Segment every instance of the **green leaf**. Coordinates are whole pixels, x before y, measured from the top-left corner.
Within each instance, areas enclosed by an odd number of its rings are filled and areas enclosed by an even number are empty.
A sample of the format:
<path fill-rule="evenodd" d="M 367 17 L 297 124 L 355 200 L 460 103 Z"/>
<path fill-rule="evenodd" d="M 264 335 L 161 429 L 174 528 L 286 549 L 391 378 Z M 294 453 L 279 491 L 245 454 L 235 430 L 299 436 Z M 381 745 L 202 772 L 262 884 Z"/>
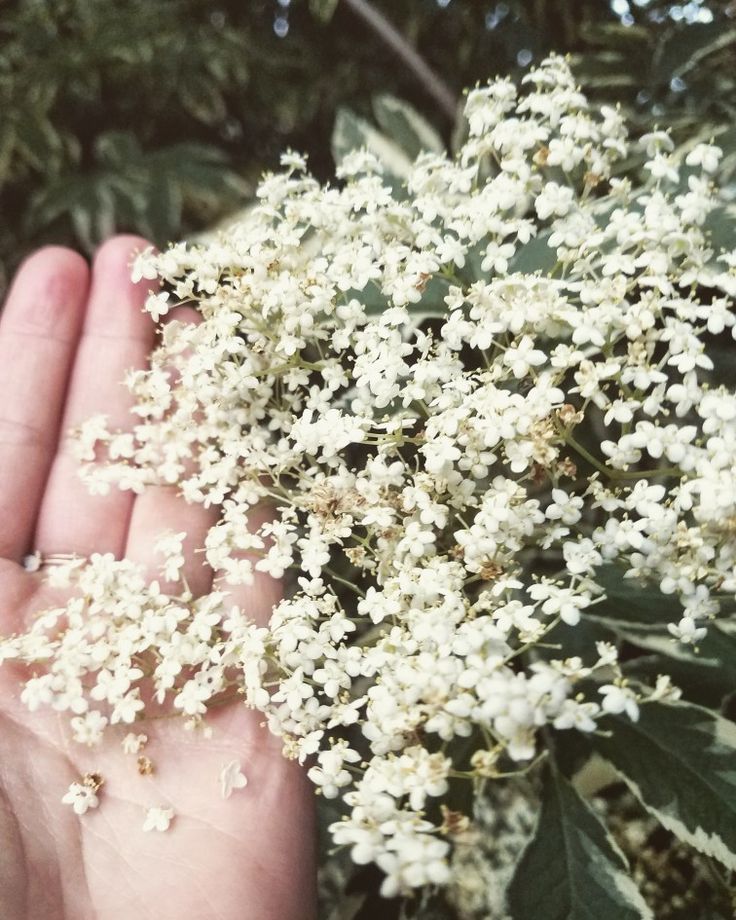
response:
<path fill-rule="evenodd" d="M 719 669 L 722 678 L 736 686 L 736 641 L 730 621 L 726 618 L 707 624 L 708 633 L 695 647 L 678 642 L 668 631 L 667 625 L 681 619 L 683 608 L 676 596 L 663 594 L 655 584 L 624 577 L 624 570 L 614 565 L 607 565 L 597 571 L 596 580 L 605 590 L 606 598 L 594 606 L 586 617 L 590 621 L 610 630 L 632 644 L 683 663 L 702 668 Z"/>
<path fill-rule="evenodd" d="M 597 17 L 591 21 L 583 22 L 581 26 L 580 37 L 587 43 L 603 46 L 605 48 L 617 48 L 625 54 L 630 54 L 633 46 L 647 44 L 650 38 L 650 31 L 642 26 L 623 24 L 619 22 L 601 22 Z M 601 57 L 605 55 L 606 51 L 597 51 L 595 57 Z"/>
<path fill-rule="evenodd" d="M 685 28 L 679 28 L 671 31 L 658 47 L 652 62 L 652 77 L 655 82 L 662 83 L 668 82 L 674 74 L 681 75 L 689 70 L 695 62 L 703 60 L 730 30 L 724 31 L 722 22 L 713 22 L 705 24 L 692 24 Z"/>
<path fill-rule="evenodd" d="M 536 650 L 539 656 L 547 660 L 577 656 L 588 666 L 594 665 L 599 658 L 595 643 L 603 641 L 610 642 L 616 640 L 616 634 L 609 624 L 601 619 L 594 619 L 585 612 L 579 623 L 574 626 L 561 622 L 554 626 L 545 637 L 543 646 L 538 646 Z"/>
<path fill-rule="evenodd" d="M 173 181 L 168 181 L 162 177 L 160 181 L 151 183 L 145 208 L 144 224 L 143 228 L 151 238 L 161 243 L 166 242 L 181 223 L 183 200 L 181 187 Z"/>
<path fill-rule="evenodd" d="M 592 609 L 596 616 L 620 621 L 647 624 L 665 624 L 678 621 L 682 615 L 682 606 L 676 596 L 663 594 L 657 585 L 651 582 L 645 583 L 638 579 L 625 577 L 625 569 L 613 564 L 604 566 L 597 570 L 595 580 L 605 591 L 606 598 Z"/>
<path fill-rule="evenodd" d="M 141 160 L 142 153 L 140 145 L 136 137 L 130 131 L 110 131 L 99 135 L 95 138 L 94 147 L 95 159 L 104 166 L 122 171 L 128 171 Z"/>
<path fill-rule="evenodd" d="M 214 80 L 206 80 L 196 76 L 192 79 L 188 80 L 178 88 L 179 97 L 185 110 L 196 119 L 206 125 L 216 125 L 224 121 L 227 115 L 227 107 L 221 91 Z"/>
<path fill-rule="evenodd" d="M 685 702 L 671 703 L 651 702 L 642 706 L 638 723 L 622 717 L 608 717 L 599 724 L 611 734 L 596 735 L 591 739 L 594 749 L 613 764 L 642 803 L 671 832 L 700 851 L 715 858 L 731 869 L 736 869 L 736 724 L 705 708 Z"/>
<path fill-rule="evenodd" d="M 0 123 L 0 190 L 9 177 L 16 140 L 16 133 L 14 124 L 9 121 L 4 121 Z"/>
<path fill-rule="evenodd" d="M 341 897 L 339 902 L 330 913 L 326 920 L 354 920 L 358 916 L 364 905 L 368 896 L 366 891 L 353 894 L 348 894 Z"/>
<path fill-rule="evenodd" d="M 136 187 L 125 178 L 116 174 L 98 171 L 90 174 L 65 174 L 47 185 L 33 200 L 33 206 L 29 212 L 29 225 L 31 229 L 39 229 L 48 226 L 62 216 L 66 216 L 70 219 L 79 242 L 89 251 L 101 240 L 110 235 L 118 225 L 116 219 L 117 201 L 133 197 Z"/>
<path fill-rule="evenodd" d="M 434 276 L 427 281 L 420 300 L 415 303 L 409 303 L 406 308 L 412 316 L 420 322 L 425 319 L 433 317 L 444 317 L 447 313 L 447 307 L 444 301 L 452 282 L 442 276 Z M 352 289 L 346 292 L 346 299 L 357 299 L 369 315 L 379 315 L 387 309 L 388 299 L 376 283 L 371 282 L 361 291 Z"/>
<path fill-rule="evenodd" d="M 78 238 L 89 252 L 93 250 L 96 244 L 113 233 L 116 227 L 115 218 L 115 197 L 112 188 L 104 183 L 88 183 L 80 192 L 69 208 L 69 213 Z"/>
<path fill-rule="evenodd" d="M 682 692 L 684 699 L 714 709 L 721 707 L 724 699 L 734 692 L 736 688 L 733 671 L 723 667 L 721 662 L 710 659 L 694 660 L 678 660 L 659 653 L 638 656 L 624 663 L 622 669 L 625 677 L 654 688 L 658 675 L 667 674 Z"/>
<path fill-rule="evenodd" d="M 732 203 L 723 206 L 714 208 L 707 216 L 704 223 L 704 228 L 708 234 L 710 243 L 717 254 L 723 251 L 732 251 L 734 243 L 733 236 L 736 217 L 736 207 Z M 720 262 L 720 269 L 725 268 L 724 264 Z"/>
<path fill-rule="evenodd" d="M 678 641 L 667 631 L 664 625 L 653 625 L 630 623 L 608 619 L 600 622 L 606 624 L 618 637 L 641 649 L 669 657 L 679 662 L 704 663 L 705 659 L 693 646 Z M 716 662 L 707 661 L 708 665 Z"/>
<path fill-rule="evenodd" d="M 510 261 L 509 272 L 514 273 L 531 274 L 538 271 L 546 273 L 552 269 L 557 261 L 557 253 L 555 248 L 550 247 L 548 243 L 550 232 L 546 231 L 519 248 Z"/>
<path fill-rule="evenodd" d="M 629 875 L 625 858 L 595 814 L 565 778 L 557 772 L 550 771 L 545 782 L 540 815 L 534 836 L 524 852 L 509 887 L 508 904 L 513 920 L 639 920 L 653 916 Z"/>
<path fill-rule="evenodd" d="M 380 132 L 368 122 L 346 108 L 340 108 L 337 113 L 331 141 L 331 147 L 334 160 L 339 165 L 345 156 L 352 151 L 365 148 L 379 159 L 387 171 L 398 178 L 404 179 L 410 174 L 411 160 L 400 146 Z"/>
<path fill-rule="evenodd" d="M 44 113 L 29 111 L 16 125 L 16 137 L 15 144 L 23 159 L 33 168 L 44 173 L 57 172 L 60 167 L 63 155 L 63 143 L 62 138 Z"/>
<path fill-rule="evenodd" d="M 441 137 L 429 122 L 405 101 L 389 94 L 383 94 L 373 97 L 373 108 L 376 119 L 383 132 L 392 140 L 413 160 L 422 152 L 426 151 L 439 154 L 445 152 L 445 146 Z"/>
<path fill-rule="evenodd" d="M 180 185 L 185 196 L 191 196 L 215 202 L 226 196 L 232 199 L 233 193 L 242 198 L 248 193 L 249 188 L 245 182 L 229 168 L 229 157 L 220 149 L 211 145 L 189 142 L 183 142 L 163 148 L 148 155 L 148 161 L 153 163 L 156 171 L 168 176 Z"/>
<path fill-rule="evenodd" d="M 309 5 L 310 11 L 314 17 L 322 22 L 326 23 L 330 21 L 337 7 L 339 0 L 310 0 Z"/>
<path fill-rule="evenodd" d="M 728 48 L 736 43 L 736 29 L 730 29 L 724 30 L 721 24 L 716 24 L 720 26 L 719 34 L 711 41 L 703 44 L 699 47 L 691 54 L 686 62 L 677 68 L 676 73 L 680 76 L 684 76 L 697 68 L 711 55 Z"/>

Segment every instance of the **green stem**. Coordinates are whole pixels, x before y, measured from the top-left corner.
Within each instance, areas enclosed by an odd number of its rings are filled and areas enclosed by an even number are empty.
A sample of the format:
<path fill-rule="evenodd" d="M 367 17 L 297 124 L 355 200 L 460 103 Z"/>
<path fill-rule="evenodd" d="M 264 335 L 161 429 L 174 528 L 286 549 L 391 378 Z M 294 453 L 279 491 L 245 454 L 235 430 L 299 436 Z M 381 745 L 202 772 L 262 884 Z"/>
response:
<path fill-rule="evenodd" d="M 324 567 L 324 571 L 328 573 L 331 578 L 337 581 L 358 594 L 361 598 L 365 598 L 366 594 L 358 586 L 339 575 L 329 567 Z"/>

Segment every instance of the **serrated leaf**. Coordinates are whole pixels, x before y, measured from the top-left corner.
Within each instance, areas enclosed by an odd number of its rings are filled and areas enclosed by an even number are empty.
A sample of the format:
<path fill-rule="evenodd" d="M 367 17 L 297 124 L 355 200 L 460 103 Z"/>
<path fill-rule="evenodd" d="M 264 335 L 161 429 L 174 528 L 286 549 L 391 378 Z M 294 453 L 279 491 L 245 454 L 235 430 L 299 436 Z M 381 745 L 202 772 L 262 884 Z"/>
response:
<path fill-rule="evenodd" d="M 550 771 L 546 779 L 538 823 L 533 837 L 523 854 L 508 889 L 508 906 L 513 920 L 646 920 L 653 916 L 629 874 L 625 858 L 598 818 L 569 782 L 561 774 Z"/>
<path fill-rule="evenodd" d="M 685 700 L 718 710 L 724 699 L 736 689 L 733 673 L 722 666 L 721 662 L 710 659 L 694 660 L 679 660 L 657 653 L 637 657 L 624 663 L 622 669 L 625 676 L 651 687 L 655 686 L 657 677 L 662 674 L 667 674 L 682 692 Z"/>
<path fill-rule="evenodd" d="M 612 631 L 616 636 L 642 649 L 660 654 L 682 662 L 718 665 L 718 659 L 711 660 L 703 651 L 703 643 L 696 647 L 681 642 L 671 635 L 664 623 L 641 623 L 631 620 L 620 620 L 610 617 L 598 617 L 594 614 L 588 614 L 588 619 Z"/>
<path fill-rule="evenodd" d="M 611 734 L 592 736 L 593 748 L 613 764 L 642 803 L 663 825 L 680 839 L 732 869 L 736 869 L 736 724 L 712 711 L 690 703 L 651 702 L 642 706 L 639 721 L 633 722 L 623 717 L 608 717 L 599 724 Z"/>
<path fill-rule="evenodd" d="M 596 572 L 596 582 L 605 589 L 605 599 L 591 608 L 588 619 L 609 629 L 632 644 L 675 660 L 701 667 L 720 668 L 724 677 L 728 676 L 736 685 L 736 637 L 732 635 L 727 618 L 706 624 L 708 633 L 695 647 L 677 641 L 668 630 L 667 625 L 679 621 L 683 613 L 682 605 L 676 596 L 663 594 L 656 584 L 624 577 L 624 570 L 614 565 L 606 565 Z"/>
<path fill-rule="evenodd" d="M 599 657 L 596 648 L 596 642 L 615 640 L 615 632 L 609 624 L 600 619 L 595 619 L 586 613 L 574 627 L 562 622 L 555 625 L 545 637 L 543 646 L 538 646 L 538 654 L 543 658 L 548 660 L 563 657 L 580 657 L 584 664 L 591 666 L 595 664 Z"/>
<path fill-rule="evenodd" d="M 373 97 L 373 110 L 377 121 L 382 131 L 404 151 L 412 161 L 421 153 L 425 151 L 440 154 L 445 151 L 445 146 L 440 135 L 427 120 L 406 102 L 390 94 L 384 94 Z"/>
<path fill-rule="evenodd" d="M 663 594 L 657 585 L 650 582 L 645 583 L 638 579 L 625 577 L 625 570 L 615 565 L 606 565 L 597 570 L 595 580 L 605 590 L 606 598 L 596 605 L 594 612 L 597 616 L 622 621 L 648 624 L 676 622 L 682 617 L 682 606 L 676 596 Z"/>
<path fill-rule="evenodd" d="M 331 147 L 334 160 L 338 165 L 348 153 L 358 149 L 365 148 L 379 159 L 387 171 L 397 178 L 404 179 L 409 175 L 412 161 L 398 145 L 349 109 L 341 108 L 337 114 L 331 140 Z"/>

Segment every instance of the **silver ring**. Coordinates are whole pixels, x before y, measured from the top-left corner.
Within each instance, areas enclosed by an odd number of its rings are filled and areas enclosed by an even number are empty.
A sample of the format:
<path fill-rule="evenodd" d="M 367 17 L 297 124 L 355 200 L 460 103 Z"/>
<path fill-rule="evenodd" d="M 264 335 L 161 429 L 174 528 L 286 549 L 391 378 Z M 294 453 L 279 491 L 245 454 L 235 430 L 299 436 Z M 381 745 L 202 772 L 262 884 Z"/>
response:
<path fill-rule="evenodd" d="M 58 553 L 44 554 L 37 550 L 23 559 L 23 566 L 26 571 L 34 573 L 41 573 L 47 568 L 71 566 L 75 564 L 81 565 L 89 561 L 89 557 L 73 553 Z"/>

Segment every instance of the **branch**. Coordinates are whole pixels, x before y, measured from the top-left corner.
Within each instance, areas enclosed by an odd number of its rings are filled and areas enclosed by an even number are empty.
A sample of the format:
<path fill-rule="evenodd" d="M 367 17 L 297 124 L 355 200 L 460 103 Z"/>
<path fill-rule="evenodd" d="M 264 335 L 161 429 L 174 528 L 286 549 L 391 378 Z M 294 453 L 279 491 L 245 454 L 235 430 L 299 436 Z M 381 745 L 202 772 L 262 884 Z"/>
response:
<path fill-rule="evenodd" d="M 456 96 L 446 82 L 435 72 L 382 12 L 373 7 L 368 0 L 344 0 L 345 4 L 374 31 L 379 38 L 398 56 L 424 87 L 427 92 L 438 104 L 442 112 L 454 123 L 456 117 L 458 101 Z"/>

